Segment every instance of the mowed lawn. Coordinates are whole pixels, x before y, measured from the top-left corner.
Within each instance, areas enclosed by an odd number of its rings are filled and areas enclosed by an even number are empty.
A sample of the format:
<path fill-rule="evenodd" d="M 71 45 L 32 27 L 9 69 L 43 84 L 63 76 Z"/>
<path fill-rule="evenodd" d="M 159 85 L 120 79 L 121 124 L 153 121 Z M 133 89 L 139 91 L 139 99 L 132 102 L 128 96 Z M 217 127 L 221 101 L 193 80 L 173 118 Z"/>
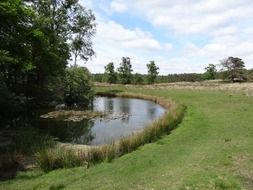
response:
<path fill-rule="evenodd" d="M 209 189 L 253 189 L 253 97 L 240 94 L 233 94 L 229 92 L 199 90 L 151 89 L 128 87 L 118 87 L 118 89 L 159 96 L 170 98 L 186 105 L 187 109 L 183 122 L 169 135 L 165 136 L 157 142 L 140 147 L 138 150 L 114 160 L 110 163 L 102 163 L 88 169 L 84 168 L 77 168 L 56 170 L 46 174 L 39 171 L 21 173 L 13 180 L 4 182 L 0 182 L 0 189 L 10 190 L 33 189 L 71 189 L 75 190 L 92 189 L 117 189 L 122 190 L 127 189 L 144 190 L 155 189 L 159 190 L 164 189 L 176 189 L 183 190 L 198 189 L 202 190 Z"/>

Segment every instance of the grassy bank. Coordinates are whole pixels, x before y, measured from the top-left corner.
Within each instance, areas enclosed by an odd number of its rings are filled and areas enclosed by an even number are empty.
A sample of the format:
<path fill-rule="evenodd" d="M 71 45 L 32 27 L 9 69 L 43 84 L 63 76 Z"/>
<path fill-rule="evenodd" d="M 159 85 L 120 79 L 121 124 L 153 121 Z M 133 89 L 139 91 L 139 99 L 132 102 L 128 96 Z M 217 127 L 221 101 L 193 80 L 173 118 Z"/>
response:
<path fill-rule="evenodd" d="M 123 138 L 116 142 L 111 143 L 113 144 L 94 147 L 87 147 L 79 150 L 75 149 L 71 150 L 71 147 L 67 148 L 61 147 L 56 147 L 52 149 L 43 149 L 36 154 L 36 158 L 38 165 L 42 170 L 47 172 L 59 168 L 67 168 L 79 166 L 83 166 L 90 167 L 90 166 L 103 161 L 110 161 L 115 158 L 119 157 L 127 153 L 129 153 L 135 150 L 139 147 L 144 145 L 144 144 L 153 142 L 159 139 L 164 135 L 168 134 L 171 130 L 175 129 L 178 124 L 182 121 L 184 115 L 185 107 L 182 105 L 176 104 L 173 100 L 166 99 L 159 97 L 140 94 L 134 93 L 116 93 L 113 91 L 103 91 L 97 93 L 98 95 L 111 96 L 115 96 L 129 98 L 137 98 L 152 101 L 159 104 L 169 110 L 160 118 L 148 126 L 142 131 Z"/>
<path fill-rule="evenodd" d="M 253 125 L 253 97 L 238 93 L 234 94 L 230 92 L 221 91 L 182 89 L 165 89 L 125 87 L 115 87 L 110 90 L 118 90 L 139 93 L 172 99 L 187 106 L 187 111 L 183 121 L 177 129 L 173 130 L 171 134 L 153 143 L 147 144 L 138 148 L 137 151 L 125 155 L 109 163 L 105 162 L 97 165 L 88 169 L 81 167 L 77 168 L 56 170 L 45 174 L 39 171 L 21 173 L 13 180 L 5 182 L 0 182 L 0 189 L 74 189 L 140 189 L 173 189 L 248 189 L 252 189 L 253 185 Z"/>

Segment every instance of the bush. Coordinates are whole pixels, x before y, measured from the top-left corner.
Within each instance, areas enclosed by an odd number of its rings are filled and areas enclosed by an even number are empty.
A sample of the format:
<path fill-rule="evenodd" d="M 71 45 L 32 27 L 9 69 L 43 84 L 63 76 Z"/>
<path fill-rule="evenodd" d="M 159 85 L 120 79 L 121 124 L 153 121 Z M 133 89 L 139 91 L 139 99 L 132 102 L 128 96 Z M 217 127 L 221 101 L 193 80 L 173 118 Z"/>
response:
<path fill-rule="evenodd" d="M 92 77 L 90 73 L 87 68 L 74 66 L 75 67 L 71 67 L 66 70 L 64 91 L 65 89 L 64 98 L 65 104 L 70 107 L 72 107 L 75 105 L 84 109 L 91 105 L 94 94 L 93 90 L 92 89 Z"/>

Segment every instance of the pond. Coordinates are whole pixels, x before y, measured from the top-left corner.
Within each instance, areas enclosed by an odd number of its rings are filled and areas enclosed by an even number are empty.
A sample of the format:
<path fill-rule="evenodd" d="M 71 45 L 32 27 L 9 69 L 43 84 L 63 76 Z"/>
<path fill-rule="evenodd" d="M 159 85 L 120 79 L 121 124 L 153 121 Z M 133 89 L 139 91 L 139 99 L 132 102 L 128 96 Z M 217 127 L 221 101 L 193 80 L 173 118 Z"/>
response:
<path fill-rule="evenodd" d="M 94 145 L 109 143 L 114 140 L 117 140 L 123 137 L 131 134 L 134 132 L 142 130 L 149 123 L 153 121 L 161 116 L 165 113 L 165 109 L 159 105 L 153 102 L 144 100 L 127 98 L 122 98 L 118 97 L 114 98 L 102 97 L 97 97 L 94 103 L 94 110 L 99 111 L 109 111 L 116 119 L 107 121 L 107 120 L 102 121 L 98 120 L 94 120 L 93 126 L 90 133 L 94 134 L 94 138 L 89 142 Z M 124 116 L 119 118 L 116 116 L 120 116 Z"/>
<path fill-rule="evenodd" d="M 29 121 L 29 125 L 38 129 L 44 134 L 54 137 L 57 141 L 70 143 L 90 145 L 95 145 L 108 144 L 121 138 L 132 134 L 133 133 L 141 130 L 151 122 L 158 118 L 164 114 L 166 110 L 161 106 L 153 102 L 145 100 L 129 98 L 125 98 L 115 97 L 111 98 L 107 97 L 95 97 L 93 109 L 95 111 L 101 111 L 110 114 L 104 118 L 97 118 L 90 120 L 84 120 L 80 122 L 65 121 L 53 119 L 46 119 L 40 118 L 40 115 L 47 113 L 50 110 L 41 110 L 26 118 L 26 122 Z"/>

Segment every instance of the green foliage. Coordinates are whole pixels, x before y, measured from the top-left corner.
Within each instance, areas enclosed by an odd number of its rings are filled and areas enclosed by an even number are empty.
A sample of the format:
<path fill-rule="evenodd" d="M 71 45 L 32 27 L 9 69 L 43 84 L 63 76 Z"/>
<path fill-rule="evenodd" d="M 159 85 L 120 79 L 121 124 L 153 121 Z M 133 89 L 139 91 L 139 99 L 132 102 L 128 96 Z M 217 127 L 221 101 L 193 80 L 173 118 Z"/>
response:
<path fill-rule="evenodd" d="M 12 107 L 15 103 L 15 98 L 14 94 L 9 91 L 5 83 L 6 82 L 0 81 L 0 108 L 1 106 L 0 113 L 2 113 L 0 116 L 4 114 L 5 111 L 14 108 Z"/>
<path fill-rule="evenodd" d="M 72 52 L 77 57 L 86 60 L 94 54 L 91 40 L 95 33 L 95 18 L 91 11 L 87 10 L 78 3 L 78 0 L 65 0 L 43 1 L 30 1 L 27 3 L 21 0 L 4 0 L 0 2 L 0 18 L 1 16 L 0 29 L 1 33 L 0 38 L 0 67 L 2 80 L 6 83 L 8 90 L 18 96 L 23 95 L 28 99 L 33 101 L 34 105 L 48 103 L 49 97 L 52 92 L 49 85 L 53 79 L 62 76 L 64 73 Z"/>
<path fill-rule="evenodd" d="M 167 82 L 186 82 L 184 81 L 190 82 L 194 82 L 203 80 L 203 78 L 202 74 L 192 73 L 185 73 L 181 74 L 169 74 L 167 78 Z"/>
<path fill-rule="evenodd" d="M 105 77 L 103 73 L 95 73 L 97 74 L 92 74 L 93 80 L 95 82 L 103 82 Z"/>
<path fill-rule="evenodd" d="M 190 82 L 203 81 L 204 77 L 204 74 L 194 73 L 185 73 L 181 74 L 177 74 L 161 75 L 157 75 L 155 81 L 153 82 L 157 83 L 161 83 L 176 82 Z M 134 73 L 136 74 L 132 75 L 132 83 L 135 84 L 146 84 L 148 76 L 145 74 Z M 105 78 L 104 74 L 100 74 L 96 73 L 98 74 L 92 74 L 94 81 L 99 82 L 103 82 L 103 80 L 101 79 Z M 220 73 L 217 73 L 217 78 L 219 78 Z"/>
<path fill-rule="evenodd" d="M 146 78 L 145 75 L 142 75 L 138 73 L 136 73 L 133 77 L 133 83 L 136 84 L 144 84 L 145 78 Z"/>
<path fill-rule="evenodd" d="M 105 68 L 104 77 L 105 82 L 110 83 L 117 83 L 117 73 L 115 71 L 113 62 L 112 62 L 108 64 L 103 68 Z"/>
<path fill-rule="evenodd" d="M 205 68 L 206 72 L 204 74 L 204 79 L 207 80 L 214 80 L 216 77 L 217 70 L 215 65 L 214 64 L 210 64 Z"/>
<path fill-rule="evenodd" d="M 74 16 L 73 21 L 73 31 L 75 35 L 72 40 L 71 45 L 71 50 L 74 55 L 74 65 L 76 65 L 78 56 L 83 60 L 86 61 L 95 53 L 92 48 L 92 40 L 91 40 L 95 33 L 95 28 L 96 26 L 94 22 L 95 21 L 95 17 L 90 10 L 85 10 L 82 6 L 78 5 L 77 4 L 75 11 L 76 15 Z"/>
<path fill-rule="evenodd" d="M 92 99 L 94 95 L 92 88 L 93 84 L 92 83 L 92 78 L 90 73 L 87 68 L 83 67 L 80 67 L 75 66 L 68 68 L 66 71 L 64 88 L 65 92 L 65 96 L 64 98 L 66 105 L 71 107 L 72 106 L 76 105 L 79 107 L 84 109 L 91 105 Z"/>
<path fill-rule="evenodd" d="M 253 69 L 249 69 L 251 70 L 247 70 L 246 73 L 246 77 L 248 81 L 253 82 Z"/>
<path fill-rule="evenodd" d="M 148 71 L 148 82 L 149 84 L 153 84 L 156 78 L 159 73 L 158 70 L 160 69 L 156 66 L 154 61 L 150 61 L 149 65 L 148 63 L 147 65 Z"/>
<path fill-rule="evenodd" d="M 120 63 L 120 67 L 118 68 L 119 78 L 119 79 L 122 84 L 131 84 L 132 80 L 132 70 L 133 72 L 132 68 L 131 61 L 129 57 L 122 57 L 122 62 Z"/>
<path fill-rule="evenodd" d="M 223 79 L 225 79 L 234 82 L 238 81 L 242 81 L 245 80 L 244 71 L 245 64 L 242 60 L 242 59 L 235 57 L 228 57 L 228 58 L 221 61 L 222 71 L 224 72 Z"/>

